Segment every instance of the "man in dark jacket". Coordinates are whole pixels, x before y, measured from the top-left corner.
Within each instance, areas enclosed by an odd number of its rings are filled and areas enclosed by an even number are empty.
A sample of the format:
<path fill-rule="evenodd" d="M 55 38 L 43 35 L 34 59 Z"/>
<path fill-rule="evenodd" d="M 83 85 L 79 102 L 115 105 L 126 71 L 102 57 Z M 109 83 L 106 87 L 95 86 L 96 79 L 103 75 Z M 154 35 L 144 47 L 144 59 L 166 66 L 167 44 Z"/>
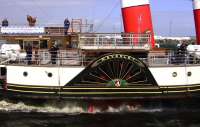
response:
<path fill-rule="evenodd" d="M 27 62 L 29 65 L 32 64 L 32 47 L 29 43 L 26 48 L 26 52 L 27 56 L 26 55 Z"/>
<path fill-rule="evenodd" d="M 49 50 L 49 51 L 51 55 L 51 60 L 52 64 L 56 64 L 57 56 L 58 51 L 59 49 L 55 43 Z"/>

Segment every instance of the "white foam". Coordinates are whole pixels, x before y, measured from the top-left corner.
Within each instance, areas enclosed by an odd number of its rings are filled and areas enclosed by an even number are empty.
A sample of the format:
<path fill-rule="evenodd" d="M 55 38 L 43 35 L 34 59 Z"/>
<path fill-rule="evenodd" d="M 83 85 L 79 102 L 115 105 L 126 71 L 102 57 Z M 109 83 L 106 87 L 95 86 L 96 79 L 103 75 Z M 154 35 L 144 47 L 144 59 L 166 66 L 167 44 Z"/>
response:
<path fill-rule="evenodd" d="M 136 106 L 128 105 L 124 105 L 126 104 L 122 105 L 119 107 L 115 108 L 110 106 L 106 112 L 116 113 L 127 112 L 134 112 L 138 110 L 140 106 L 141 105 L 134 105 Z"/>
<path fill-rule="evenodd" d="M 0 111 L 13 112 L 33 112 L 52 113 L 64 113 L 68 114 L 87 113 L 93 113 L 91 114 L 100 113 L 116 113 L 129 112 L 133 112 L 137 111 L 140 107 L 140 105 L 136 105 L 132 106 L 124 104 L 120 105 L 119 107 L 115 107 L 109 106 L 108 109 L 104 110 L 106 109 L 101 110 L 101 107 L 97 106 L 99 107 L 92 106 L 91 108 L 93 108 L 90 110 L 88 105 L 84 104 L 81 105 L 80 103 L 70 102 L 56 103 L 58 102 L 50 102 L 40 106 L 36 105 L 28 105 L 22 102 L 14 103 L 5 100 L 1 100 L 3 101 L 0 101 Z"/>

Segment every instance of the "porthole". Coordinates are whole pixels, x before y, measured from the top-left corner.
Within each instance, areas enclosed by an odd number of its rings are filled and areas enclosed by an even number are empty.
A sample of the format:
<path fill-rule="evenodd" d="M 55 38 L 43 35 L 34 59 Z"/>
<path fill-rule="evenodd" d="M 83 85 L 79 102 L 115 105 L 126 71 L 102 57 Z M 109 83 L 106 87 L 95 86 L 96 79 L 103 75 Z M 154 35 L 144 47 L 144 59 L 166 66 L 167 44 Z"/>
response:
<path fill-rule="evenodd" d="M 52 78 L 51 77 L 54 75 L 52 73 L 48 73 L 48 77 Z"/>
<path fill-rule="evenodd" d="M 177 72 L 173 72 L 172 75 L 173 77 L 177 77 Z"/>
<path fill-rule="evenodd" d="M 188 72 L 187 74 L 189 78 L 190 77 L 192 76 L 192 72 Z"/>
<path fill-rule="evenodd" d="M 28 76 L 28 72 L 23 72 L 23 76 L 26 77 Z"/>

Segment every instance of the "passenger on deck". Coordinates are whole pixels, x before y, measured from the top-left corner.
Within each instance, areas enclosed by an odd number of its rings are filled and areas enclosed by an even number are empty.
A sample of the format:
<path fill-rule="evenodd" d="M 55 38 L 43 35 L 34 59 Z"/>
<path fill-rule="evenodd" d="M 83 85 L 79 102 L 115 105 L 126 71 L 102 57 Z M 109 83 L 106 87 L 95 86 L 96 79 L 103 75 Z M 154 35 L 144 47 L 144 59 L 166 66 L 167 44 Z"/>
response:
<path fill-rule="evenodd" d="M 177 63 L 185 63 L 186 57 L 186 53 L 187 43 L 183 42 L 177 46 L 177 59 L 176 57 L 177 61 L 176 59 Z"/>
<path fill-rule="evenodd" d="M 64 34 L 67 35 L 68 33 L 69 28 L 70 24 L 70 21 L 67 19 L 65 19 L 64 22 Z"/>
<path fill-rule="evenodd" d="M 30 64 L 28 65 L 32 64 L 32 47 L 29 43 L 26 48 L 26 53 L 27 55 L 26 56 L 27 64 Z"/>
<path fill-rule="evenodd" d="M 52 44 L 54 45 L 49 49 L 49 51 L 51 55 L 51 62 L 52 64 L 56 64 L 57 56 L 58 51 L 59 49 L 56 44 Z"/>

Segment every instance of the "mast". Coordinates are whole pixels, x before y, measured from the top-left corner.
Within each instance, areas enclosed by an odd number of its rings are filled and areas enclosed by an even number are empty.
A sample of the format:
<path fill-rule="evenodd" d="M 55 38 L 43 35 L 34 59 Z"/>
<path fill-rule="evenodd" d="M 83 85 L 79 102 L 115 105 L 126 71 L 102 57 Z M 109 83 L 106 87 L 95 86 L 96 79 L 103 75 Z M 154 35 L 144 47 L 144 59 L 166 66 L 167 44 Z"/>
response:
<path fill-rule="evenodd" d="M 153 49 L 155 46 L 154 34 L 153 29 L 151 13 L 150 7 L 149 0 L 121 0 L 122 4 L 122 14 L 124 26 L 124 29 L 126 33 L 151 33 L 151 45 Z"/>
<path fill-rule="evenodd" d="M 193 6 L 194 12 L 193 10 L 194 14 L 195 25 L 196 31 L 196 42 L 199 46 L 200 44 L 200 0 L 193 0 Z"/>

